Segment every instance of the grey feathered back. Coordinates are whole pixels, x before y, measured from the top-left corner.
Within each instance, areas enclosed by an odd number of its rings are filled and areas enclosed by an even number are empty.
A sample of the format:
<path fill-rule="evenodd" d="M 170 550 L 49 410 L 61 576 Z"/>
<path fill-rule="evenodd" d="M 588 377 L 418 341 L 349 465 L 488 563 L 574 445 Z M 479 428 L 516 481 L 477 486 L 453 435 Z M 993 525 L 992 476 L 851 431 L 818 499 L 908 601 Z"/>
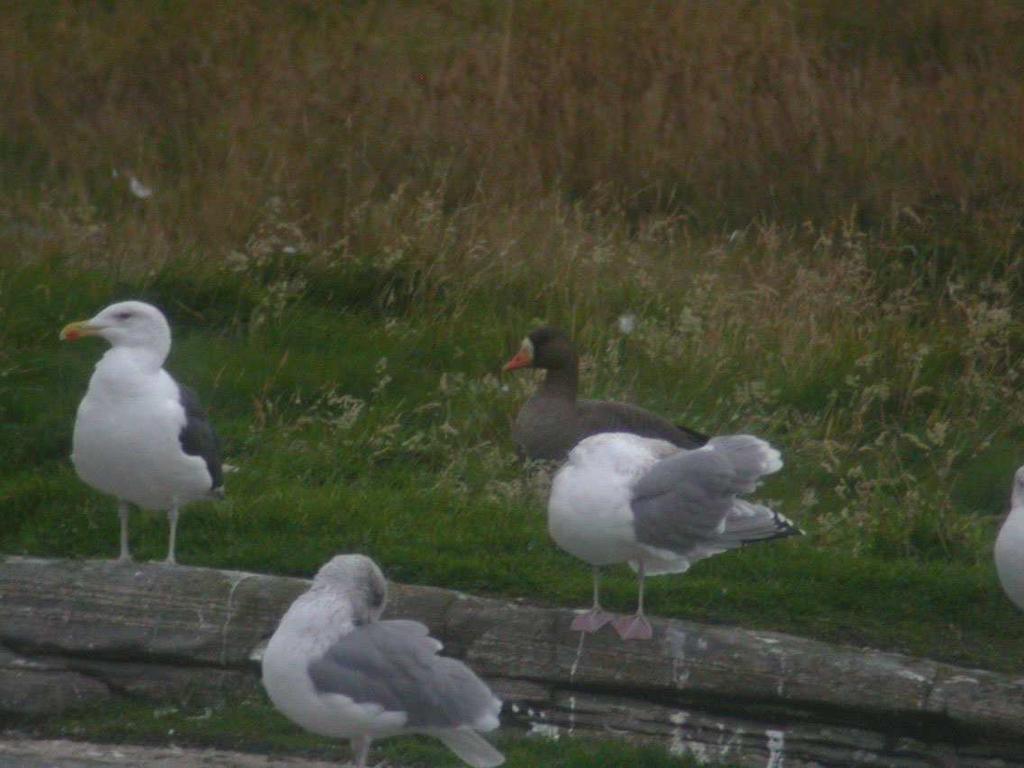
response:
<path fill-rule="evenodd" d="M 654 439 L 665 440 L 682 448 L 692 449 L 704 445 L 708 440 L 707 436 L 691 428 L 675 424 L 647 410 L 631 404 L 597 400 L 580 400 L 577 406 L 579 432 L 573 445 L 590 435 L 607 432 L 627 432 Z"/>
<path fill-rule="evenodd" d="M 361 704 L 378 704 L 385 710 L 407 713 L 407 728 L 454 728 L 465 725 L 488 731 L 496 726 L 501 704 L 482 681 L 464 664 L 457 660 L 437 656 L 442 644 L 429 636 L 427 628 L 418 622 L 403 620 L 387 620 L 358 626 L 333 644 L 322 657 L 309 665 L 309 674 L 318 693 L 334 693 L 346 696 Z"/>

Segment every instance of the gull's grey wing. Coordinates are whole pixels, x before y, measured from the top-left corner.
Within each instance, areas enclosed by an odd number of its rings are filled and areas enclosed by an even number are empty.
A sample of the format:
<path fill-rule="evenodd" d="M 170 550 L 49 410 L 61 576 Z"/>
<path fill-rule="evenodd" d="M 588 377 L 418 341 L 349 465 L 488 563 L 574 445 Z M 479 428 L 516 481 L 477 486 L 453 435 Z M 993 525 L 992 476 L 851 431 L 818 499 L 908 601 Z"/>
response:
<path fill-rule="evenodd" d="M 655 464 L 634 486 L 631 504 L 637 540 L 643 544 L 684 554 L 710 541 L 720 530 L 734 499 L 732 468 L 728 460 L 712 451 L 693 451 L 676 454 Z"/>
<path fill-rule="evenodd" d="M 179 440 L 183 451 L 187 454 L 201 457 L 205 462 L 212 480 L 211 491 L 223 487 L 223 472 L 220 454 L 220 441 L 207 417 L 196 392 L 191 388 L 179 383 L 179 401 L 185 411 L 186 421 L 179 434 Z"/>
<path fill-rule="evenodd" d="M 744 543 L 800 533 L 788 520 L 766 507 L 735 499 L 736 495 L 753 490 L 759 478 L 782 467 L 777 452 L 759 438 L 741 435 L 714 438 L 707 449 L 681 452 L 658 462 L 636 482 L 631 503 L 637 540 L 641 543 L 685 555 L 699 551 L 704 556 L 736 547 Z"/>
<path fill-rule="evenodd" d="M 426 627 L 416 622 L 401 620 L 373 622 L 359 626 L 332 645 L 323 656 L 309 665 L 308 672 L 317 692 L 343 695 L 360 704 L 377 704 L 389 711 L 406 712 L 406 726 L 412 728 L 453 728 L 468 726 L 489 729 L 496 726 L 500 703 L 481 680 L 464 664 L 456 660 L 437 656 L 442 644 L 429 636 Z"/>

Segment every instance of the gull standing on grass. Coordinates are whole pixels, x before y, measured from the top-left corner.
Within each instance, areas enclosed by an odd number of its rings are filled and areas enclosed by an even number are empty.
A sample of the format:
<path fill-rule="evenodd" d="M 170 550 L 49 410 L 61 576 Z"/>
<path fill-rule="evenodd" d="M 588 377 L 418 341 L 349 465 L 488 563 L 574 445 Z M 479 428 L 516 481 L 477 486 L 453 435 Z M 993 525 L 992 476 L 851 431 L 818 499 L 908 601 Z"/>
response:
<path fill-rule="evenodd" d="M 426 626 L 410 620 L 379 620 L 386 600 L 387 581 L 374 561 L 362 555 L 338 555 L 322 567 L 316 575 L 311 588 L 293 602 L 271 638 L 262 659 L 263 684 L 274 706 L 297 725 L 322 736 L 350 739 L 357 768 L 365 767 L 371 739 L 402 734 L 426 734 L 437 738 L 469 765 L 479 768 L 502 765 L 504 757 L 476 732 L 498 728 L 501 703 L 464 663 L 437 655 L 443 644 L 429 636 Z"/>
<path fill-rule="evenodd" d="M 998 576 L 1003 589 L 1011 601 L 1019 608 L 1024 610 L 1024 465 L 1015 474 L 1011 498 L 1011 509 L 999 532 L 994 549 L 994 555 Z"/>
<path fill-rule="evenodd" d="M 180 507 L 193 501 L 223 497 L 223 477 L 219 441 L 193 390 L 177 383 L 162 367 L 171 347 L 171 332 L 165 316 L 155 307 L 137 300 L 110 304 L 90 320 L 69 323 L 60 333 L 60 339 L 71 341 L 86 336 L 100 336 L 112 345 L 95 367 L 86 393 L 79 406 L 74 427 L 72 461 L 80 478 L 90 486 L 117 498 L 120 521 L 120 561 L 131 561 L 128 540 L 129 504 L 151 510 L 167 510 L 170 531 L 166 563 L 175 563 L 176 531 Z"/>
<path fill-rule="evenodd" d="M 684 450 L 666 442 L 627 433 L 604 433 L 584 439 L 570 452 L 568 461 L 554 477 L 548 507 L 549 534 L 561 548 L 593 566 L 594 598 L 592 609 L 574 618 L 572 629 L 594 633 L 613 618 L 601 609 L 599 598 L 599 567 L 627 561 L 639 576 L 637 614 L 616 619 L 613 626 L 623 639 L 650 639 L 653 631 L 642 610 L 645 576 L 686 571 L 696 561 L 749 543 L 802 534 L 792 522 L 769 508 L 737 498 L 737 494 L 753 492 L 762 476 L 778 471 L 783 466 L 779 452 L 762 439 L 747 435 L 713 437 L 702 449 Z"/>

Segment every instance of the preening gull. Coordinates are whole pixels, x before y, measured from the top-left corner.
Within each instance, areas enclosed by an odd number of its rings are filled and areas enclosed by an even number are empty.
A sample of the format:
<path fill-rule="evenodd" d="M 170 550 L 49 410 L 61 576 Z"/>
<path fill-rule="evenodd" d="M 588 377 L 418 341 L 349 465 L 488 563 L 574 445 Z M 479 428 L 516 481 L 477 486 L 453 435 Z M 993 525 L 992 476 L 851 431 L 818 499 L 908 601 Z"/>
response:
<path fill-rule="evenodd" d="M 779 452 L 762 439 L 747 435 L 713 437 L 703 448 L 685 451 L 667 442 L 625 433 L 604 433 L 584 439 L 570 452 L 568 461 L 554 477 L 548 507 L 549 534 L 561 548 L 593 566 L 594 598 L 592 610 L 576 617 L 572 629 L 593 633 L 613 618 L 602 611 L 599 600 L 599 567 L 627 561 L 639 574 L 637 614 L 616 619 L 613 625 L 623 639 L 650 639 L 653 633 L 643 611 L 643 590 L 645 576 L 684 572 L 696 561 L 743 545 L 802 533 L 793 523 L 769 508 L 737 498 L 738 494 L 752 492 L 762 476 L 778 471 L 782 466 Z"/>
<path fill-rule="evenodd" d="M 294 601 L 271 638 L 262 659 L 263 684 L 274 706 L 293 722 L 319 735 L 350 739 L 358 768 L 365 766 L 371 739 L 402 734 L 425 734 L 437 737 L 469 765 L 481 768 L 503 764 L 505 758 L 476 732 L 498 728 L 501 703 L 467 666 L 456 660 L 436 655 L 443 645 L 429 636 L 426 626 L 411 620 L 379 620 L 386 600 L 387 581 L 374 561 L 362 555 L 337 555 L 316 573 L 311 589 Z"/>
<path fill-rule="evenodd" d="M 512 436 L 528 458 L 561 461 L 578 442 L 590 435 L 606 432 L 625 432 L 667 441 L 681 448 L 697 448 L 707 442 L 708 436 L 684 426 L 675 425 L 654 413 L 630 404 L 577 398 L 578 382 L 578 360 L 572 342 L 563 331 L 552 327 L 542 327 L 531 332 L 523 341 L 517 354 L 504 365 L 503 372 L 529 367 L 544 369 L 547 373 L 539 389 L 521 408 L 513 425 Z"/>
<path fill-rule="evenodd" d="M 1011 498 L 1011 509 L 999 532 L 994 549 L 994 556 L 999 580 L 1006 594 L 1017 607 L 1024 610 L 1024 465 L 1016 471 Z"/>
<path fill-rule="evenodd" d="M 120 561 L 131 560 L 128 542 L 129 504 L 145 509 L 167 511 L 170 531 L 167 563 L 174 563 L 178 513 L 184 505 L 197 500 L 223 497 L 223 473 L 218 439 L 193 390 L 178 383 L 162 368 L 171 346 L 171 331 L 164 315 L 155 307 L 137 300 L 110 304 L 91 319 L 70 323 L 61 330 L 60 339 L 72 341 L 85 336 L 100 336 L 112 345 L 95 367 L 88 389 L 78 408 L 73 437 L 72 461 L 80 478 L 90 486 L 117 498 L 121 526 Z"/>

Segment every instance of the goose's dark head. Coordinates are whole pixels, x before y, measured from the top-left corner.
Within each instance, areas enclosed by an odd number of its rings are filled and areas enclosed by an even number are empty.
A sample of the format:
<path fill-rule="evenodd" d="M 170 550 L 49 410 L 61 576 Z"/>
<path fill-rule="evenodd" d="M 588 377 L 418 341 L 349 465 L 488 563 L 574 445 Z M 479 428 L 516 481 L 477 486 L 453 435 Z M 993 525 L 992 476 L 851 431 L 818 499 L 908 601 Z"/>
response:
<path fill-rule="evenodd" d="M 518 352 L 504 367 L 504 372 L 527 367 L 554 370 L 570 367 L 575 364 L 576 356 L 572 342 L 564 332 L 554 327 L 544 326 L 533 331 L 524 339 Z"/>

